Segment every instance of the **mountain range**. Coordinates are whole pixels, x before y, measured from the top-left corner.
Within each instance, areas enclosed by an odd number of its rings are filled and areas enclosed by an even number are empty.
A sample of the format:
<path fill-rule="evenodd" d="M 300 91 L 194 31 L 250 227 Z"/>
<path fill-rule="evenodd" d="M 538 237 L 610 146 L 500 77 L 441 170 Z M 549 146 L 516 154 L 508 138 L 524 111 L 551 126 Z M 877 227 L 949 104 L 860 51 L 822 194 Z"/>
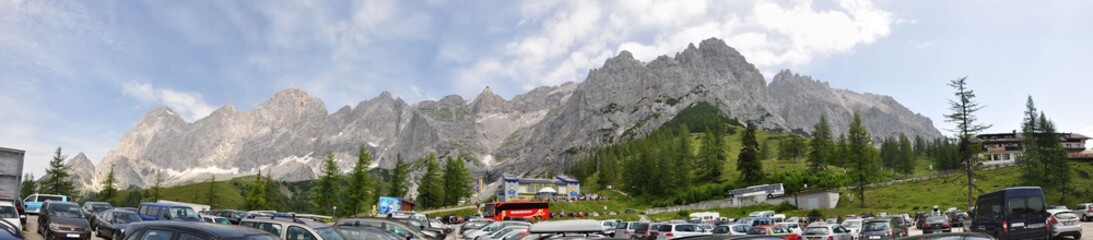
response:
<path fill-rule="evenodd" d="M 386 92 L 352 107 L 344 106 L 331 113 L 322 100 L 297 89 L 285 89 L 248 111 L 241 111 L 230 105 L 223 106 L 204 118 L 189 123 L 168 107 L 152 109 L 111 149 L 97 166 L 75 173 L 82 178 L 95 179 L 85 187 L 97 189 L 112 167 L 121 187 L 131 186 L 146 187 L 153 184 L 157 172 L 163 175 L 165 186 L 200 181 L 213 177 L 220 179 L 263 173 L 284 181 L 310 180 L 318 177 L 322 160 L 332 152 L 341 169 L 349 171 L 359 147 L 365 147 L 373 156 L 373 167 L 393 168 L 399 156 L 409 162 L 433 153 L 439 156 L 460 155 L 472 160 L 465 164 L 477 175 L 498 176 L 503 172 L 512 175 L 537 176 L 560 172 L 574 161 L 582 150 L 641 137 L 662 125 L 688 106 L 701 102 L 713 104 L 726 117 L 756 124 L 765 130 L 808 134 L 821 115 L 826 115 L 836 133 L 845 132 L 854 111 L 862 114 L 867 130 L 876 138 L 901 134 L 933 138 L 942 136 L 929 119 L 906 108 L 891 97 L 833 88 L 827 83 L 784 70 L 776 74 L 768 85 L 761 73 L 738 52 L 719 39 L 707 39 L 672 56 L 663 56 L 648 62 L 637 61 L 627 50 L 607 60 L 602 67 L 590 71 L 584 82 L 539 87 L 509 99 L 494 94 L 489 87 L 468 101 L 457 94 L 411 104 Z"/>

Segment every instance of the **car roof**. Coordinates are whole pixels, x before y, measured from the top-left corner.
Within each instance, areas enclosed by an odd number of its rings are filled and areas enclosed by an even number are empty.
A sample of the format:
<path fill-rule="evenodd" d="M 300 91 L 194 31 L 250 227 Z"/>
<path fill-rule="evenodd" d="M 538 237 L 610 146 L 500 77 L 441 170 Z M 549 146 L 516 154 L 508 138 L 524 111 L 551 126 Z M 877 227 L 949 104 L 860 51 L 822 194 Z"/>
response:
<path fill-rule="evenodd" d="M 216 224 L 200 222 L 159 221 L 144 221 L 140 222 L 136 222 L 129 225 L 129 229 L 139 228 L 143 227 L 148 228 L 152 227 L 159 228 L 174 229 L 188 231 L 197 231 L 217 236 L 221 238 L 233 238 L 244 237 L 250 235 L 270 235 L 269 233 L 255 229 L 231 225 Z"/>
<path fill-rule="evenodd" d="M 47 203 L 52 206 L 53 205 L 69 205 L 79 207 L 79 205 L 75 203 L 71 202 L 61 202 L 51 201 Z"/>
<path fill-rule="evenodd" d="M 303 225 L 312 228 L 319 228 L 330 227 L 330 225 L 321 222 L 315 221 L 308 219 L 288 218 L 282 217 L 258 217 L 254 218 L 246 218 L 241 221 L 248 222 L 257 222 L 280 223 L 285 223 L 295 225 Z"/>
<path fill-rule="evenodd" d="M 167 203 L 149 202 L 139 204 L 142 206 L 144 205 L 166 207 L 189 207 L 191 206 L 177 204 L 173 203 Z"/>
<path fill-rule="evenodd" d="M 529 227 L 528 232 L 535 233 L 547 233 L 570 232 L 600 232 L 604 230 L 598 221 L 590 220 L 563 220 L 561 221 L 550 221 L 533 224 Z"/>
<path fill-rule="evenodd" d="M 12 202 L 2 201 L 1 203 L 0 201 L 0 206 L 8 206 L 15 207 L 15 206 Z"/>

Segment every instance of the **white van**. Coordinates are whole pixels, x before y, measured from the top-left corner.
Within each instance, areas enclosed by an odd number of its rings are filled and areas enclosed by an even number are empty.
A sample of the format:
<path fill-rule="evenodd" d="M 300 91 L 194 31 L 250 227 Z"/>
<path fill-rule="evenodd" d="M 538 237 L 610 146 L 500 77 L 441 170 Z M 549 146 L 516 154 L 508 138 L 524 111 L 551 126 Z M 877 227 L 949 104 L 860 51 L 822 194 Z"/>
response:
<path fill-rule="evenodd" d="M 758 212 L 753 212 L 749 214 L 749 217 L 769 217 L 773 218 L 773 216 L 777 213 L 773 211 L 756 211 Z"/>
<path fill-rule="evenodd" d="M 697 213 L 693 213 L 688 216 L 692 219 L 696 219 L 701 222 L 708 223 L 713 222 L 719 219 L 721 215 L 717 212 L 699 212 Z"/>

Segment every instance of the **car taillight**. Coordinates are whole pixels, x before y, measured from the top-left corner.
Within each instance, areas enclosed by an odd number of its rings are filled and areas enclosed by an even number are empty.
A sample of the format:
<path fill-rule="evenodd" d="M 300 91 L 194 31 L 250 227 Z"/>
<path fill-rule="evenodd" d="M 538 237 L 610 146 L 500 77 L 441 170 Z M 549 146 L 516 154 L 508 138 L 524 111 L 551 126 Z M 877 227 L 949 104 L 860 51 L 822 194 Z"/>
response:
<path fill-rule="evenodd" d="M 1052 216 L 1049 220 L 1050 224 L 1057 224 L 1058 222 L 1057 218 L 1054 216 Z"/>
<path fill-rule="evenodd" d="M 674 234 L 671 232 L 670 232 L 665 235 L 668 237 L 674 237 Z"/>
<path fill-rule="evenodd" d="M 828 239 L 829 240 L 834 240 L 833 236 L 829 236 Z"/>
<path fill-rule="evenodd" d="M 1003 220 L 1002 223 L 1002 232 L 1004 233 L 1008 233 L 1008 224 L 1006 220 Z"/>

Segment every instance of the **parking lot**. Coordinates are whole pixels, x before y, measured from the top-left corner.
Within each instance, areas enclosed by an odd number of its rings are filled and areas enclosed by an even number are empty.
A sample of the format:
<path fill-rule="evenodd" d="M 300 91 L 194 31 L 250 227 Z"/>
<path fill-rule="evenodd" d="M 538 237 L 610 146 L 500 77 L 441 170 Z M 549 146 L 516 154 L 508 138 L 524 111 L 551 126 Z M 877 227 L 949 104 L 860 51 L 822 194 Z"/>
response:
<path fill-rule="evenodd" d="M 36 233 L 35 230 L 37 226 L 37 216 L 32 215 L 28 217 L 27 230 L 23 232 L 26 240 L 44 240 L 43 236 Z M 1082 222 L 1083 236 L 1081 239 L 1086 239 L 1093 240 L 1093 222 Z M 910 236 L 922 235 L 922 231 L 912 227 L 910 230 Z M 458 239 L 459 228 L 457 228 L 453 233 L 448 235 L 447 239 Z M 960 228 L 954 228 L 953 232 L 961 232 L 964 230 Z M 93 236 L 92 240 L 103 240 L 103 238 Z"/>

